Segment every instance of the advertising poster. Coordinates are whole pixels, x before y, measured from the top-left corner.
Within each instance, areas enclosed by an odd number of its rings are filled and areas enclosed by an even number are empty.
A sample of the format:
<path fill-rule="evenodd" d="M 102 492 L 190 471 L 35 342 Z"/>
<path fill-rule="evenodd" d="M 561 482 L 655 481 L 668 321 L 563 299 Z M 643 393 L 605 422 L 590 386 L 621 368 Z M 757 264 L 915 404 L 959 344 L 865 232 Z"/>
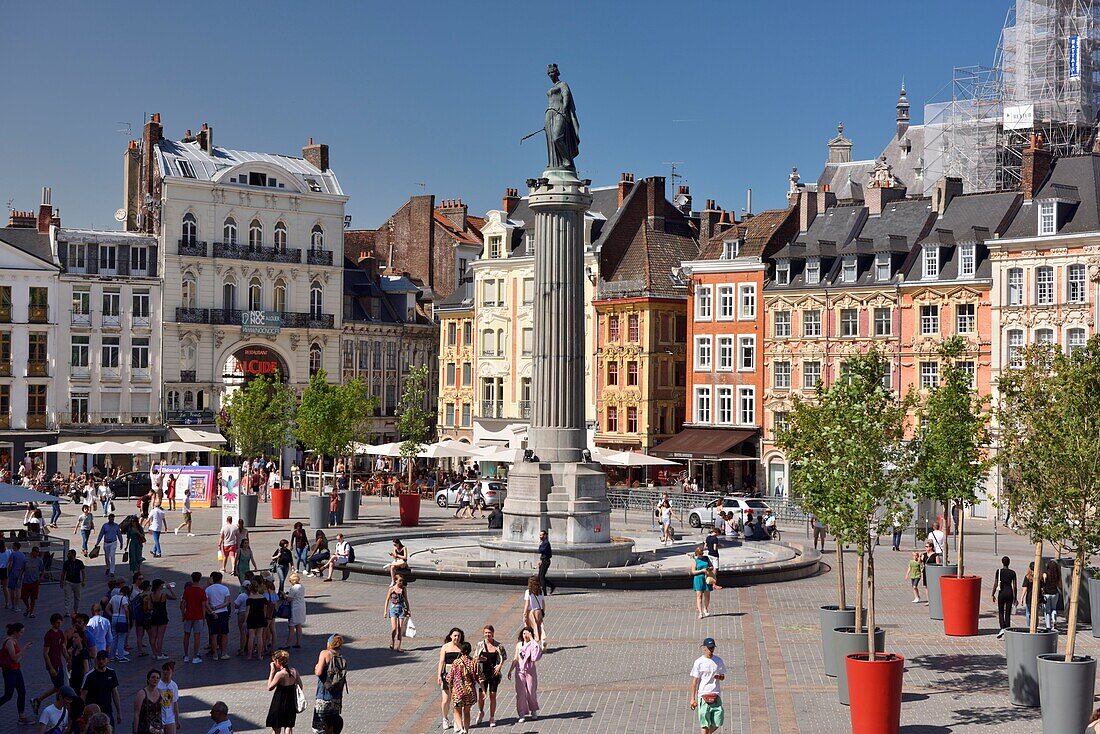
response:
<path fill-rule="evenodd" d="M 214 506 L 212 502 L 216 498 L 214 485 L 215 477 L 215 470 L 213 466 L 167 465 L 161 465 L 161 473 L 166 487 L 168 475 L 176 475 L 176 497 L 177 503 L 182 503 L 185 490 L 191 488 L 191 502 L 193 507 L 209 507 Z"/>
<path fill-rule="evenodd" d="M 240 467 L 221 467 L 219 481 L 219 499 L 222 510 L 222 526 L 226 523 L 227 518 L 232 517 L 236 521 L 239 517 Z"/>

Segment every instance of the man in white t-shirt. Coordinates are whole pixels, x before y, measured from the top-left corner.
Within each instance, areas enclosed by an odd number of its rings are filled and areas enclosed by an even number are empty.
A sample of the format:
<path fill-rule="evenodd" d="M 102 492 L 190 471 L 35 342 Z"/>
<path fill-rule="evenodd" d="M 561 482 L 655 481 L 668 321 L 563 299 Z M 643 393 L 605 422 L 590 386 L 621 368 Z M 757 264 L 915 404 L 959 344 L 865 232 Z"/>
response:
<path fill-rule="evenodd" d="M 207 734 L 233 734 L 232 724 L 228 716 L 228 709 L 226 704 L 222 701 L 218 701 L 211 707 L 210 716 L 214 723 L 209 729 Z"/>
<path fill-rule="evenodd" d="M 212 650 L 214 659 L 228 660 L 230 657 L 227 650 L 230 612 L 230 591 L 222 582 L 222 574 L 214 571 L 210 576 L 212 583 L 205 588 L 209 615 L 207 619 Z"/>
<path fill-rule="evenodd" d="M 44 734 L 51 734 L 65 730 L 69 721 L 69 708 L 71 703 L 77 696 L 76 691 L 69 686 L 62 686 L 58 691 L 55 702 L 45 707 L 40 711 L 38 722 L 39 726 L 38 731 Z"/>
<path fill-rule="evenodd" d="M 334 569 L 338 567 L 344 566 L 351 561 L 353 552 L 351 548 L 351 544 L 345 540 L 342 533 L 336 534 L 336 540 L 334 548 L 334 554 L 327 564 L 328 577 L 323 581 L 331 582 Z"/>
<path fill-rule="evenodd" d="M 153 557 L 158 558 L 162 556 L 162 549 L 160 543 L 160 535 L 167 530 L 167 522 L 166 515 L 159 502 L 150 512 L 149 529 L 153 537 Z"/>
<path fill-rule="evenodd" d="M 933 557 L 928 560 L 929 563 L 938 564 L 943 563 L 944 546 L 946 539 L 945 533 L 940 528 L 939 522 L 937 521 L 928 535 L 928 541 L 932 544 L 933 552 Z"/>
<path fill-rule="evenodd" d="M 703 653 L 694 663 L 690 674 L 691 680 L 690 708 L 697 712 L 702 734 L 713 734 L 724 722 L 724 711 L 721 695 L 720 685 L 725 676 L 726 670 L 723 660 L 714 654 L 715 640 L 708 636 L 702 642 Z"/>

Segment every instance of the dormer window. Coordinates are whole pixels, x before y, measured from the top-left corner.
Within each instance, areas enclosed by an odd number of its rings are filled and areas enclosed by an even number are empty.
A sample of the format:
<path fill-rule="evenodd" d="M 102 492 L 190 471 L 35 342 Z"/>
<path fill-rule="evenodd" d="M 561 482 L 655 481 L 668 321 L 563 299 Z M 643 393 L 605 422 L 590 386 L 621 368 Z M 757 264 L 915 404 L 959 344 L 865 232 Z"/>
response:
<path fill-rule="evenodd" d="M 806 283 L 809 285 L 817 284 L 820 280 L 820 271 L 821 269 L 820 258 L 814 257 L 808 259 L 806 262 Z"/>
<path fill-rule="evenodd" d="M 726 260 L 731 260 L 737 258 L 739 254 L 740 240 L 733 239 L 723 241 L 723 249 L 721 259 Z"/>
<path fill-rule="evenodd" d="M 890 254 L 877 254 L 875 261 L 875 277 L 877 282 L 885 282 L 889 280 L 890 276 Z"/>
<path fill-rule="evenodd" d="M 842 268 L 842 282 L 847 283 L 854 283 L 857 277 L 857 262 L 854 256 L 844 257 Z"/>
<path fill-rule="evenodd" d="M 925 245 L 923 249 L 923 262 L 922 277 L 925 279 L 934 279 L 938 276 L 939 270 L 939 249 L 937 245 Z"/>
<path fill-rule="evenodd" d="M 249 172 L 248 177 L 248 184 L 254 186 L 267 187 L 267 178 L 266 174 L 258 172 Z"/>
<path fill-rule="evenodd" d="M 782 259 L 777 261 L 776 268 L 776 281 L 778 285 L 789 285 L 790 281 L 790 261 L 787 259 Z"/>
<path fill-rule="evenodd" d="M 959 247 L 960 256 L 959 257 L 959 277 L 974 277 L 975 271 L 976 260 L 975 253 L 975 245 L 971 244 L 964 244 Z"/>
<path fill-rule="evenodd" d="M 501 236 L 493 236 L 489 238 L 488 249 L 489 247 L 488 257 L 491 259 L 497 259 L 501 258 L 502 240 Z"/>
<path fill-rule="evenodd" d="M 1041 236 L 1048 235 L 1052 235 L 1056 233 L 1056 201 L 1042 201 L 1039 205 L 1039 215 L 1038 234 Z"/>

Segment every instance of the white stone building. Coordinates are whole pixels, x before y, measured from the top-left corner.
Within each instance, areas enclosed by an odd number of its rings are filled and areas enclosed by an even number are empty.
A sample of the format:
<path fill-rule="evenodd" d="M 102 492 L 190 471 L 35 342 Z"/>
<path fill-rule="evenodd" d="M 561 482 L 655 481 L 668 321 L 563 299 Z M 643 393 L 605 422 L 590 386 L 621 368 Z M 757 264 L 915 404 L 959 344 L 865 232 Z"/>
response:
<path fill-rule="evenodd" d="M 323 367 L 332 383 L 340 380 L 340 334 L 342 318 L 342 258 L 345 196 L 334 173 L 328 167 L 328 146 L 308 144 L 302 158 L 214 147 L 213 130 L 204 124 L 197 136 L 189 133 L 180 141 L 165 140 L 158 114 L 146 124 L 141 144 L 132 143 L 125 156 L 127 229 L 155 234 L 159 247 L 159 271 L 163 279 L 163 409 L 169 429 L 182 424 L 212 427 L 224 390 L 248 375 L 277 373 L 300 393 L 314 373 Z"/>

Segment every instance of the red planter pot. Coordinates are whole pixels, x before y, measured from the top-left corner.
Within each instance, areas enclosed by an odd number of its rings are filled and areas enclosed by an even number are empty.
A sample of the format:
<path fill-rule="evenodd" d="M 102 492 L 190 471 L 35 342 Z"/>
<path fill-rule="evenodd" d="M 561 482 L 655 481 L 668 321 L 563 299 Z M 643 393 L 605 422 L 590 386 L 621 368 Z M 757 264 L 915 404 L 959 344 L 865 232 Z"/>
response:
<path fill-rule="evenodd" d="M 853 734 L 899 734 L 904 667 L 904 657 L 888 653 L 877 653 L 872 659 L 867 652 L 847 655 L 845 661 L 848 679 L 851 724 Z"/>
<path fill-rule="evenodd" d="M 399 507 L 400 525 L 406 527 L 418 526 L 419 522 L 421 498 L 419 494 L 401 494 L 398 496 L 399 502 Z"/>
<path fill-rule="evenodd" d="M 289 519 L 290 515 L 290 510 L 292 490 L 290 487 L 274 487 L 271 491 L 272 498 L 271 507 L 272 519 Z"/>
<path fill-rule="evenodd" d="M 978 623 L 982 581 L 981 576 L 941 576 L 940 582 L 943 615 L 944 633 L 949 636 L 973 636 L 978 634 Z"/>

